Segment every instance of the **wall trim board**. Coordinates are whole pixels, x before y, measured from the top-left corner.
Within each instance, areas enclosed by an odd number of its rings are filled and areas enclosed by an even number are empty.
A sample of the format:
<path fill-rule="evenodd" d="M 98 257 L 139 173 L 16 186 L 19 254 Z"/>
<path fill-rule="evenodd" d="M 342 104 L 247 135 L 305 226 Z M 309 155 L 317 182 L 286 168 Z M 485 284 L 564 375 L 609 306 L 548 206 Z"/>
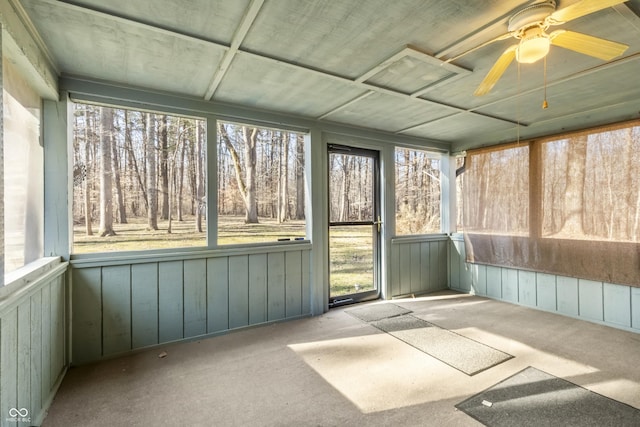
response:
<path fill-rule="evenodd" d="M 274 243 L 269 245 L 233 247 L 223 247 L 214 249 L 200 248 L 193 248 L 188 250 L 180 251 L 175 250 L 158 252 L 153 251 L 120 252 L 112 254 L 101 253 L 93 255 L 85 254 L 72 256 L 70 263 L 73 268 L 85 268 L 121 265 L 126 265 L 156 262 L 178 261 L 211 258 L 224 257 L 239 255 L 266 254 L 270 253 L 296 251 L 309 251 L 313 248 L 310 241 L 306 240 L 304 241 L 297 241 Z"/>

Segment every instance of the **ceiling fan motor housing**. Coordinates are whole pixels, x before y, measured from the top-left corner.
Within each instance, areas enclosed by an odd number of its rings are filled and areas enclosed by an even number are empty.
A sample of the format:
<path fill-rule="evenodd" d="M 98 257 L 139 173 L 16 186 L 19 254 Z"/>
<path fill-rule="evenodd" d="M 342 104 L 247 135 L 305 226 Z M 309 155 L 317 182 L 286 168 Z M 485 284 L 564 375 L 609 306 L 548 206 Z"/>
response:
<path fill-rule="evenodd" d="M 529 27 L 536 25 L 542 25 L 547 17 L 553 13 L 556 9 L 556 2 L 553 0 L 546 1 L 528 6 L 517 12 L 509 19 L 508 26 L 508 31 L 512 32 L 516 32 L 527 29 Z"/>

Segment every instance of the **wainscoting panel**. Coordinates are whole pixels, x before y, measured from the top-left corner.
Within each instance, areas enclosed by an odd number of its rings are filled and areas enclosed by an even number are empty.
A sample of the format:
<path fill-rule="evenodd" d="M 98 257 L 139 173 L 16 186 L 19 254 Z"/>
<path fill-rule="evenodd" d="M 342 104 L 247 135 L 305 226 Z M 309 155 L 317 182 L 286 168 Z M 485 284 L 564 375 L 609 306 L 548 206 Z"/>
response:
<path fill-rule="evenodd" d="M 252 248 L 245 251 L 239 250 L 163 255 L 154 260 L 146 256 L 96 260 L 84 259 L 72 261 L 71 278 L 73 305 L 72 364 L 82 364 L 156 345 L 218 334 L 230 330 L 268 322 L 310 315 L 309 289 L 310 283 L 310 245 L 295 244 L 266 248 Z"/>
<path fill-rule="evenodd" d="M 464 243 L 460 236 L 453 236 L 449 245 L 450 267 L 449 287 L 454 290 L 475 294 L 586 320 L 618 328 L 640 332 L 640 288 L 523 270 L 465 263 Z M 470 278 L 462 272 L 471 271 Z"/>
<path fill-rule="evenodd" d="M 44 417 L 45 413 L 51 402 L 68 364 L 66 345 L 67 329 L 66 315 L 67 311 L 67 291 L 65 277 L 68 263 L 61 263 L 59 259 L 52 259 L 14 291 L 0 301 L 0 407 L 1 425 L 23 425 L 23 421 L 13 421 L 11 414 L 18 409 L 30 421 L 29 425 L 39 425 Z"/>
<path fill-rule="evenodd" d="M 436 237 L 417 237 L 393 239 L 391 247 L 391 282 L 389 287 L 390 297 L 406 296 L 412 294 L 416 295 L 447 289 L 447 237 Z"/>

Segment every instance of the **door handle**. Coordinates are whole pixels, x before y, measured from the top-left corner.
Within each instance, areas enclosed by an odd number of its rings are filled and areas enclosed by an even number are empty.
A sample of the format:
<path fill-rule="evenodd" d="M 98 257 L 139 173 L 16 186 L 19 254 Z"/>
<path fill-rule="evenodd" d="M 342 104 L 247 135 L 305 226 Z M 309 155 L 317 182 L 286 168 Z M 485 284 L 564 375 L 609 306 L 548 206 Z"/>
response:
<path fill-rule="evenodd" d="M 377 230 L 379 234 L 381 231 L 381 226 L 383 223 L 380 216 L 378 214 L 377 221 L 374 221 L 373 224 L 377 225 Z"/>

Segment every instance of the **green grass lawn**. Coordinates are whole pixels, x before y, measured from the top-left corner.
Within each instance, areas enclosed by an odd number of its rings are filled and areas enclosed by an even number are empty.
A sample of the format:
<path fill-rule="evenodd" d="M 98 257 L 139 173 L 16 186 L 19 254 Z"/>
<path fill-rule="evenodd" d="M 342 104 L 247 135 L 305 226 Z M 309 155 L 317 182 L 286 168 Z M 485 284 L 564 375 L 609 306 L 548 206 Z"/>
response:
<path fill-rule="evenodd" d="M 115 236 L 100 237 L 97 233 L 99 224 L 94 224 L 94 235 L 87 236 L 83 225 L 75 225 L 74 230 L 74 241 L 73 254 L 127 251 L 137 251 L 153 249 L 174 249 L 192 247 L 206 247 L 206 234 L 203 220 L 203 233 L 195 232 L 195 218 L 190 216 L 183 221 L 172 220 L 172 234 L 167 233 L 168 221 L 158 220 L 159 230 L 148 230 L 146 218 L 128 218 L 129 224 L 114 224 Z M 350 226 L 346 227 L 330 227 L 330 280 L 331 296 L 338 296 L 373 289 L 373 259 L 371 226 Z M 243 217 L 220 216 L 218 220 L 218 240 L 220 245 L 276 242 L 280 239 L 287 238 L 305 237 L 305 221 L 289 221 L 279 225 L 275 220 L 261 218 L 259 224 L 245 224 Z"/>

